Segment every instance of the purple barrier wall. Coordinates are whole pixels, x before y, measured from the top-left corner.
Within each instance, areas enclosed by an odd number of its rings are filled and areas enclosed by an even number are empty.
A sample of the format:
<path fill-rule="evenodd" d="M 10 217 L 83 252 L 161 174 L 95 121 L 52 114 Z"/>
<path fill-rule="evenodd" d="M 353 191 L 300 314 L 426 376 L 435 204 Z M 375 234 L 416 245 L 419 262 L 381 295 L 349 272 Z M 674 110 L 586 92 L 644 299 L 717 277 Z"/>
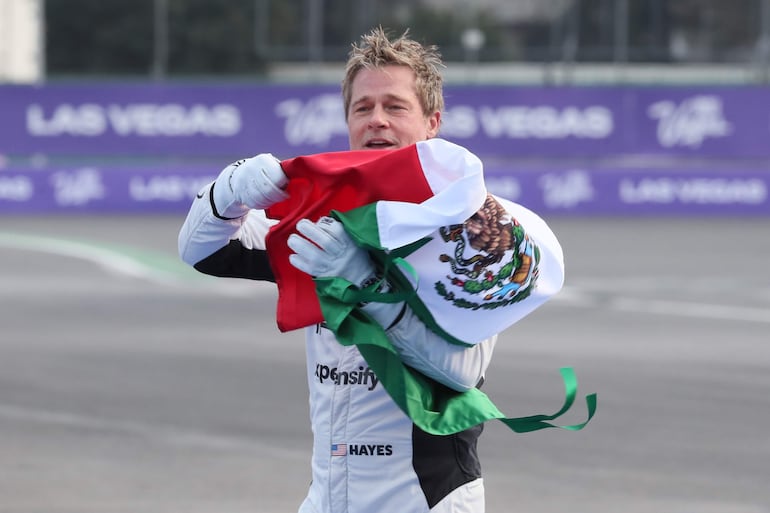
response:
<path fill-rule="evenodd" d="M 547 214 L 650 215 L 767 215 L 770 147 L 770 87 L 645 87 L 548 88 L 487 86 L 447 86 L 442 136 L 470 149 L 488 162 L 487 175 L 491 190 Z M 337 86 L 97 84 L 60 85 L 0 87 L 0 163 L 31 155 L 46 155 L 55 163 L 58 157 L 85 157 L 77 161 L 98 161 L 100 157 L 140 156 L 144 161 L 203 158 L 223 164 L 217 168 L 190 166 L 59 166 L 31 169 L 0 165 L 0 213 L 75 212 L 185 212 L 194 193 L 229 161 L 267 151 L 281 158 L 347 149 L 347 134 Z M 598 164 L 628 157 L 666 163 L 664 169 L 609 167 Z M 688 162 L 678 170 L 676 162 Z M 535 162 L 522 166 L 512 162 Z"/>
<path fill-rule="evenodd" d="M 267 151 L 282 157 L 346 149 L 348 140 L 337 86 L 92 84 L 59 86 L 0 86 L 0 154 L 195 156 L 241 157 Z M 441 136 L 465 146 L 481 156 L 519 157 L 602 157 L 629 154 L 738 158 L 770 156 L 770 89 L 759 87 L 679 87 L 655 88 L 631 87 L 555 87 L 455 86 L 446 88 L 447 107 Z"/>
<path fill-rule="evenodd" d="M 770 216 L 770 174 L 763 170 L 733 169 L 728 172 L 716 172 L 712 170 L 654 170 L 614 168 L 589 170 L 584 168 L 552 166 L 546 169 L 515 169 L 489 167 L 485 170 L 490 191 L 528 206 L 543 215 L 659 215 Z M 176 213 L 184 215 L 196 193 L 204 185 L 216 177 L 218 170 L 192 167 L 148 168 L 86 166 L 53 168 L 44 170 L 22 169 L 6 169 L 0 173 L 0 214 L 71 213 Z"/>

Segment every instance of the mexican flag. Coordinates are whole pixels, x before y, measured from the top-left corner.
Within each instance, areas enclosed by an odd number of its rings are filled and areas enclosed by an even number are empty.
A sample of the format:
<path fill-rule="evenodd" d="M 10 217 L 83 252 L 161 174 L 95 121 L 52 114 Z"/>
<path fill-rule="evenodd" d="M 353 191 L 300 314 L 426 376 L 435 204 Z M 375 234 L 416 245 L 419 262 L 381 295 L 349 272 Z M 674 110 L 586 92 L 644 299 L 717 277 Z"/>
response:
<path fill-rule="evenodd" d="M 525 207 L 487 193 L 481 161 L 468 150 L 442 139 L 432 139 L 398 150 L 342 152 L 300 157 L 281 162 L 289 181 L 289 199 L 267 210 L 268 216 L 280 220 L 268 236 L 267 247 L 279 289 L 277 324 L 283 332 L 324 321 L 312 278 L 290 266 L 286 242 L 298 220 L 333 214 L 343 222 L 349 234 L 373 256 L 426 324 L 447 339 L 471 345 L 499 333 L 525 316 L 560 290 L 563 282 L 563 255 L 559 243 L 544 221 Z"/>
<path fill-rule="evenodd" d="M 388 244 L 408 244 L 425 236 L 440 226 L 464 222 L 483 204 L 486 196 L 482 164 L 476 156 L 461 147 L 440 139 L 434 139 L 396 150 L 372 150 L 336 152 L 299 157 L 282 161 L 281 165 L 289 180 L 286 190 L 290 198 L 267 209 L 267 216 L 280 221 L 268 232 L 267 243 L 268 253 L 279 290 L 277 325 L 283 332 L 319 323 L 323 321 L 312 278 L 291 266 L 288 260 L 289 249 L 286 241 L 300 219 L 307 218 L 314 221 L 335 211 L 345 212 L 383 200 L 382 228 Z"/>
<path fill-rule="evenodd" d="M 525 207 L 487 193 L 481 161 L 467 149 L 441 139 L 431 139 L 398 150 L 338 152 L 299 157 L 281 162 L 288 179 L 288 199 L 268 209 L 266 215 L 279 221 L 268 234 L 267 247 L 279 291 L 277 322 L 280 330 L 286 331 L 325 322 L 343 345 L 356 345 L 396 403 L 424 430 L 438 434 L 453 433 L 496 417 L 519 433 L 554 426 L 549 423 L 572 405 L 577 384 L 569 369 L 562 369 L 568 399 L 558 414 L 508 419 L 479 389 L 459 394 L 402 365 L 383 329 L 357 306 L 363 301 L 405 302 L 429 328 L 449 342 L 469 346 L 502 332 L 546 301 L 562 288 L 564 272 L 562 249 L 546 222 Z M 315 220 L 328 214 L 338 218 L 357 245 L 366 248 L 391 288 L 385 294 L 377 293 L 375 285 L 362 291 L 341 278 L 314 279 L 290 265 L 286 241 L 301 218 Z M 589 399 L 589 420 L 595 407 Z M 567 428 L 580 429 L 585 423 Z"/>
<path fill-rule="evenodd" d="M 563 258 L 560 244 L 543 220 L 526 208 L 488 193 L 481 207 L 464 221 L 456 222 L 434 229 L 431 207 L 419 204 L 405 215 L 400 206 L 388 201 L 382 201 L 347 212 L 333 212 L 356 242 L 369 250 L 373 258 L 379 261 L 387 279 L 428 327 L 449 341 L 456 343 L 475 344 L 503 331 L 531 312 L 560 290 L 563 283 Z M 414 225 L 413 219 L 428 220 L 420 230 L 426 234 L 408 243 L 402 235 L 407 225 Z M 367 301 L 378 300 L 369 295 Z"/>

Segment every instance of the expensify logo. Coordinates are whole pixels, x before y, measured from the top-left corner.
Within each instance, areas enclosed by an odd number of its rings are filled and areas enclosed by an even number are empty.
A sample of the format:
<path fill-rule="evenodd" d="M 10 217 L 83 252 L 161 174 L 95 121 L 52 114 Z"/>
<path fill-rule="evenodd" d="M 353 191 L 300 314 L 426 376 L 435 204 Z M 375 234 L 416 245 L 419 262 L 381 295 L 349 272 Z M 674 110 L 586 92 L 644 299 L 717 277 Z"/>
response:
<path fill-rule="evenodd" d="M 373 371 L 368 367 L 359 366 L 357 370 L 341 371 L 336 367 L 332 368 L 324 364 L 316 363 L 315 375 L 322 384 L 329 380 L 336 385 L 366 385 L 371 392 L 378 384 L 379 380 Z"/>
<path fill-rule="evenodd" d="M 61 103 L 48 110 L 38 104 L 28 104 L 26 111 L 26 128 L 29 135 L 37 137 L 73 136 L 88 137 L 102 136 L 110 132 L 123 137 L 131 136 L 148 137 L 183 137 L 197 135 L 228 137 L 237 134 L 241 129 L 242 124 L 240 111 L 236 106 L 228 104 L 206 105 L 157 104 L 149 103 L 120 105 L 116 104 L 104 105 L 90 103 L 80 104 Z"/>

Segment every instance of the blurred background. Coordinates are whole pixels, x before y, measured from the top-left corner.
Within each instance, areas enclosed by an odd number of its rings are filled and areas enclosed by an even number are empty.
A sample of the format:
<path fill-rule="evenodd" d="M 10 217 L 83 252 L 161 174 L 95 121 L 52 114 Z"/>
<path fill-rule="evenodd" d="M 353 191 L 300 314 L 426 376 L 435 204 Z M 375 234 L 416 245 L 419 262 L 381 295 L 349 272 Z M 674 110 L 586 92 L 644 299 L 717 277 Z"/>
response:
<path fill-rule="evenodd" d="M 446 103 L 441 136 L 465 146 L 484 159 L 492 191 L 554 213 L 714 213 L 767 214 L 768 121 L 770 48 L 770 0 L 518 0 L 514 1 L 178 0 L 0 0 L 0 107 L 4 120 L 0 135 L 0 212 L 79 211 L 184 211 L 190 195 L 226 162 L 268 150 L 280 158 L 346 149 L 347 141 L 339 91 L 343 63 L 352 42 L 374 25 L 382 25 L 396 35 L 408 30 L 419 41 L 438 45 L 445 58 Z"/>
<path fill-rule="evenodd" d="M 439 47 L 446 61 L 442 136 L 468 148 L 483 159 L 489 190 L 532 208 L 550 223 L 564 247 L 567 269 L 565 288 L 554 300 L 501 335 L 484 390 L 511 417 L 559 410 L 563 396 L 557 368 L 573 366 L 580 381 L 579 398 L 564 423 L 584 421 L 583 394 L 598 393 L 599 413 L 582 432 L 547 431 L 518 436 L 490 422 L 480 445 L 489 512 L 770 513 L 767 463 L 770 459 L 770 277 L 767 272 L 770 228 L 770 0 L 0 0 L 0 513 L 219 513 L 295 511 L 308 486 L 310 441 L 302 333 L 279 333 L 274 322 L 275 290 L 262 284 L 206 279 L 178 261 L 176 237 L 194 195 L 229 162 L 265 151 L 282 158 L 348 148 L 339 88 L 349 44 L 376 24 Z"/>
<path fill-rule="evenodd" d="M 287 65 L 329 64 L 336 66 L 346 57 L 351 42 L 374 25 L 383 25 L 398 33 L 408 28 L 417 39 L 440 46 L 446 61 L 493 64 L 499 74 L 489 78 L 515 83 L 533 81 L 538 71 L 544 84 L 555 78 L 543 68 L 551 64 L 612 64 L 634 70 L 642 64 L 675 71 L 685 65 L 690 70 L 689 81 L 765 83 L 770 52 L 770 4 L 765 0 L 736 0 L 729 3 L 717 0 L 387 0 L 149 0 L 100 2 L 93 0 L 3 0 L 2 55 L 0 79 L 12 82 L 38 82 L 44 79 L 126 77 L 137 79 L 242 78 L 265 80 L 280 80 Z M 564 77 L 564 82 L 610 80 L 601 75 L 592 77 L 581 74 Z M 719 76 L 717 69 L 743 70 L 735 77 Z M 641 79 L 632 75 L 614 75 L 614 82 Z M 669 81 L 677 75 L 657 75 L 656 80 Z"/>

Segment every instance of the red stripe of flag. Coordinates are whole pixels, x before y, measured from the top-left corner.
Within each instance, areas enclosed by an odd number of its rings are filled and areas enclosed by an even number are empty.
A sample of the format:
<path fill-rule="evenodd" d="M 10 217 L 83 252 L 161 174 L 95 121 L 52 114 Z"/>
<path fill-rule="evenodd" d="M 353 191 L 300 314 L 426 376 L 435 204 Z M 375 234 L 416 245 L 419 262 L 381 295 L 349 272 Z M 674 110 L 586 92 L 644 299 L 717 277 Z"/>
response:
<path fill-rule="evenodd" d="M 267 235 L 268 255 L 278 288 L 277 325 L 282 332 L 313 325 L 323 321 L 312 278 L 292 266 L 288 260 L 289 251 L 286 241 L 300 219 L 307 218 L 314 221 L 334 210 L 343 212 L 381 200 L 388 200 L 421 203 L 434 195 L 424 175 L 415 144 L 398 150 L 369 150 L 337 152 L 298 157 L 282 161 L 281 165 L 289 180 L 287 190 L 290 198 L 267 209 L 268 217 L 279 220 Z"/>

